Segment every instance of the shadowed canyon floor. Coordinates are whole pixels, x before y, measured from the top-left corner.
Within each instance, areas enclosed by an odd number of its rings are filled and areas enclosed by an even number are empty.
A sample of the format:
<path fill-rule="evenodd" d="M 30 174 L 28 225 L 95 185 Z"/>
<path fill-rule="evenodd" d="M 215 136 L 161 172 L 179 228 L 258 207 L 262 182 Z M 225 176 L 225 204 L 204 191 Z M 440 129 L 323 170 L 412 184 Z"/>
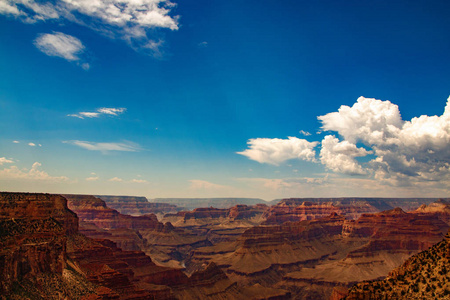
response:
<path fill-rule="evenodd" d="M 1 271 L 0 284 L 2 299 L 24 299 L 32 296 L 38 299 L 161 299 L 331 299 L 340 299 L 346 296 L 349 287 L 358 282 L 383 278 L 413 255 L 429 248 L 443 239 L 448 230 L 450 217 L 448 199 L 397 199 L 363 198 L 285 199 L 272 206 L 264 204 L 246 205 L 239 204 L 228 208 L 197 208 L 191 211 L 181 211 L 176 205 L 146 202 L 144 197 L 69 195 L 62 196 L 45 194 L 1 193 L 0 204 Z M 364 295 L 351 292 L 348 299 L 366 299 Z M 439 294 L 445 293 L 445 288 L 439 287 Z M 438 266 L 443 271 L 444 262 Z"/>

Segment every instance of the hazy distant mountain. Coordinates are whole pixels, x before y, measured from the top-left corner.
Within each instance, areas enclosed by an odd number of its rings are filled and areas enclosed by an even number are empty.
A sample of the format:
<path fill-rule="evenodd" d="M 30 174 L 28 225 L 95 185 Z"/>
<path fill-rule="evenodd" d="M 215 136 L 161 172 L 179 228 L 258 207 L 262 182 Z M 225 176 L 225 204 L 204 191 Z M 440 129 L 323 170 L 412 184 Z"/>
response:
<path fill-rule="evenodd" d="M 214 207 L 217 208 L 229 208 L 239 204 L 252 205 L 261 203 L 266 204 L 268 202 L 258 198 L 156 198 L 149 201 L 151 202 L 162 203 L 166 203 L 175 205 L 186 210 L 192 210 L 196 208 Z"/>

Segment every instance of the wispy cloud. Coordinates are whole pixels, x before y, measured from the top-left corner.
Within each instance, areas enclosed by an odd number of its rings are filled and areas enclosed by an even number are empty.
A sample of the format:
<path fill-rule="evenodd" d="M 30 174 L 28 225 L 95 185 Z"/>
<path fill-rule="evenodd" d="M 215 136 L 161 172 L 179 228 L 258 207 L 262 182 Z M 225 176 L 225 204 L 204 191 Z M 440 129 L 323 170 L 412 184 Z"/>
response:
<path fill-rule="evenodd" d="M 132 179 L 131 182 L 134 183 L 146 183 L 149 181 L 142 179 Z"/>
<path fill-rule="evenodd" d="M 19 141 L 15 140 L 12 142 L 17 144 L 20 143 Z"/>
<path fill-rule="evenodd" d="M 30 146 L 33 147 L 37 146 L 36 145 L 36 144 L 31 142 L 27 144 Z"/>
<path fill-rule="evenodd" d="M 302 135 L 307 136 L 311 136 L 311 133 L 303 130 L 301 130 L 298 132 Z"/>
<path fill-rule="evenodd" d="M 57 0 L 47 2 L 28 0 L 0 0 L 0 14 L 10 15 L 20 19 L 27 23 L 33 23 L 43 21 L 60 21 L 73 22 L 96 31 L 110 38 L 118 38 L 127 42 L 132 48 L 143 51 L 156 56 L 161 55 L 163 42 L 160 37 L 155 38 L 155 29 L 160 28 L 175 30 L 179 29 L 178 22 L 179 16 L 170 16 L 171 11 L 177 5 L 167 0 L 128 0 L 112 1 L 108 0 L 88 1 Z"/>
<path fill-rule="evenodd" d="M 81 41 L 76 37 L 59 32 L 54 32 L 51 34 L 47 33 L 38 35 L 34 42 L 35 46 L 42 52 L 49 56 L 53 56 L 62 58 L 70 62 L 75 62 L 84 69 L 87 70 L 91 67 L 81 56 L 85 50 L 85 47 Z"/>
<path fill-rule="evenodd" d="M 201 41 L 198 45 L 199 48 L 206 48 L 208 46 L 208 42 L 204 41 L 202 43 Z"/>
<path fill-rule="evenodd" d="M 189 188 L 193 190 L 220 190 L 228 188 L 230 188 L 226 186 L 213 183 L 203 180 L 189 180 L 190 184 L 190 186 Z"/>
<path fill-rule="evenodd" d="M 2 165 L 6 163 L 13 163 L 15 162 L 11 159 L 7 159 L 6 157 L 0 157 L 0 165 Z"/>
<path fill-rule="evenodd" d="M 46 172 L 38 169 L 42 166 L 40 162 L 35 162 L 29 170 L 25 169 L 20 169 L 16 166 L 11 166 L 10 168 L 6 168 L 0 171 L 0 179 L 13 180 L 19 179 L 32 180 L 42 181 L 59 182 L 69 181 L 69 178 L 65 176 L 51 176 Z"/>
<path fill-rule="evenodd" d="M 122 182 L 123 180 L 123 179 L 116 177 L 112 177 L 114 178 L 111 178 L 107 181 L 114 182 Z"/>
<path fill-rule="evenodd" d="M 85 141 L 73 140 L 69 141 L 63 141 L 63 143 L 65 143 L 75 145 L 88 150 L 95 151 L 107 152 L 110 151 L 120 151 L 135 152 L 141 150 L 141 148 L 138 144 L 129 142 L 119 143 L 101 143 Z"/>
<path fill-rule="evenodd" d="M 74 114 L 69 114 L 66 116 L 81 118 L 79 119 L 90 118 L 97 118 L 103 115 L 116 116 L 120 115 L 126 111 L 126 108 L 100 108 L 93 112 L 81 112 Z"/>
<path fill-rule="evenodd" d="M 87 181 L 96 181 L 100 178 L 97 176 L 91 176 L 93 177 L 88 177 L 84 179 Z"/>

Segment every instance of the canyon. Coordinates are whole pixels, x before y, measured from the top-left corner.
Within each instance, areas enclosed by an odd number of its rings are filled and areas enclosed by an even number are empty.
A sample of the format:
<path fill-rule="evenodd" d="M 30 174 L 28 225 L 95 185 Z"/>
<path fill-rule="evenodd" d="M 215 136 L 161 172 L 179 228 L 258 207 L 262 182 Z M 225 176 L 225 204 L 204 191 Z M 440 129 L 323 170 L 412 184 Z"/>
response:
<path fill-rule="evenodd" d="M 22 299 L 30 294 L 39 299 L 171 299 L 343 299 L 362 299 L 379 288 L 368 288 L 371 282 L 390 276 L 405 276 L 397 268 L 419 253 L 442 241 L 449 229 L 450 212 L 448 199 L 320 198 L 301 198 L 283 199 L 273 205 L 269 203 L 237 204 L 227 207 L 200 207 L 189 210 L 171 203 L 151 203 L 144 197 L 0 193 L 0 267 L 0 295 L 7 295 L 7 299 Z M 362 294 L 357 288 L 349 289 L 360 281 L 367 286 Z M 444 294 L 447 288 L 442 283 L 438 293 Z M 447 246 L 438 246 L 444 253 Z M 440 263 L 440 271 L 446 263 Z"/>

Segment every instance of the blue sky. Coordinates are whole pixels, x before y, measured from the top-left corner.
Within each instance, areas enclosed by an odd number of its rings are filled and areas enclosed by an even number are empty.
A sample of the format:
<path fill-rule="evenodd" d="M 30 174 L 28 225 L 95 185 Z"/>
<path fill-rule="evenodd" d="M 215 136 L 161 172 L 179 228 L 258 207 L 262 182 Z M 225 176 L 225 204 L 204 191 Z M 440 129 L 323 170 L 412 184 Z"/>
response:
<path fill-rule="evenodd" d="M 84 1 L 80 0 L 28 1 L 0 0 L 0 189 L 10 191 L 141 195 L 149 197 L 260 197 L 267 200 L 285 197 L 389 196 L 406 197 L 448 196 L 450 181 L 450 109 L 446 102 L 450 92 L 450 37 L 450 3 L 446 1 L 237 1 L 204 1 L 114 0 Z"/>

